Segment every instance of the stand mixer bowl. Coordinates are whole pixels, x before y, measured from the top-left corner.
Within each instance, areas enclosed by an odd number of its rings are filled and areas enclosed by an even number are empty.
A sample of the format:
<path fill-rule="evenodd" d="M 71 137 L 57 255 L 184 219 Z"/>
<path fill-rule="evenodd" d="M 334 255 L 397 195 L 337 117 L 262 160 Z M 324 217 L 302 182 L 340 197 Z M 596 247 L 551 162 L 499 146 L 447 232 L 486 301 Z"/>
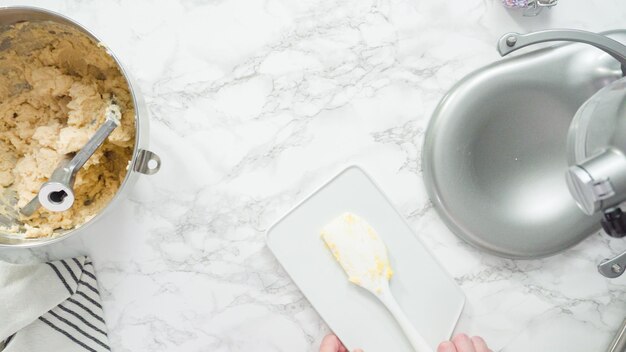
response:
<path fill-rule="evenodd" d="M 159 171 L 161 163 L 160 158 L 152 152 L 146 149 L 148 145 L 148 114 L 146 106 L 140 93 L 136 86 L 117 58 L 108 50 L 128 84 L 135 112 L 135 140 L 132 155 L 128 165 L 128 170 L 124 179 L 114 196 L 101 211 L 81 225 L 69 230 L 65 230 L 48 237 L 32 238 L 26 238 L 22 235 L 5 232 L 0 232 L 0 247 L 32 247 L 50 244 L 69 237 L 79 232 L 102 217 L 108 210 L 114 207 L 116 203 L 128 193 L 140 174 L 152 175 Z M 31 7 L 0 7 L 0 26 L 6 26 L 27 21 L 49 21 L 69 26 L 84 34 L 97 43 L 102 42 L 85 28 L 72 20 L 59 14 L 47 10 Z M 0 216 L 0 222 L 6 225 L 10 225 L 16 221 L 14 217 L 4 211 Z"/>

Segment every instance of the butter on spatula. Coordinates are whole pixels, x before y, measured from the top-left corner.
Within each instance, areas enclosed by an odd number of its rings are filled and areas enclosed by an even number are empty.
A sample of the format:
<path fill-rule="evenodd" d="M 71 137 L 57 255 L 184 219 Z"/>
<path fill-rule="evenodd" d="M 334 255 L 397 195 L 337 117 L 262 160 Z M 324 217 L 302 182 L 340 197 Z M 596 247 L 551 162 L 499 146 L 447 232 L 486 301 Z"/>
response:
<path fill-rule="evenodd" d="M 321 237 L 326 245 L 347 275 L 350 282 L 367 290 L 381 301 L 397 321 L 413 348 L 418 352 L 434 351 L 414 327 L 394 298 L 389 287 L 389 280 L 394 276 L 388 257 L 386 246 L 374 229 L 363 219 L 356 215 L 348 212 L 336 218 L 324 227 L 321 232 Z"/>
<path fill-rule="evenodd" d="M 382 294 L 381 282 L 391 279 L 393 271 L 390 265 L 385 244 L 380 239 L 375 230 L 361 218 L 351 213 L 345 213 L 326 225 L 322 231 L 321 236 L 325 243 L 348 276 L 348 280 L 354 284 L 362 287 L 376 294 Z"/>

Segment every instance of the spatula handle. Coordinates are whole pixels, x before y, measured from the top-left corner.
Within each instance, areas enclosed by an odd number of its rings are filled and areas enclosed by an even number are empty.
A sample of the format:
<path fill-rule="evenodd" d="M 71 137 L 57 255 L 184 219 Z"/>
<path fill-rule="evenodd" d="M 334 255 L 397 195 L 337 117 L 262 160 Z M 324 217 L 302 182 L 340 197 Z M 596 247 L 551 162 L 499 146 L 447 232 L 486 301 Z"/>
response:
<path fill-rule="evenodd" d="M 421 334 L 416 330 L 412 323 L 406 315 L 393 296 L 389 288 L 385 287 L 382 292 L 378 297 L 395 319 L 413 348 L 417 352 L 433 352 L 433 350 L 425 340 Z"/>

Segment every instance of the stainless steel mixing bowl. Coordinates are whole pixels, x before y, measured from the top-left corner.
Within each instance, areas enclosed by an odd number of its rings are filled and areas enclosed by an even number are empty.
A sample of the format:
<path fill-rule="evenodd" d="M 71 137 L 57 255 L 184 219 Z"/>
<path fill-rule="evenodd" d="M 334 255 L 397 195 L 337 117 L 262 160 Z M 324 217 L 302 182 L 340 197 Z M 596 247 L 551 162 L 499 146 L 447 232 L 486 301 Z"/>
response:
<path fill-rule="evenodd" d="M 588 216 L 578 208 L 567 188 L 564 177 L 568 168 L 566 146 L 568 129 L 578 108 L 598 90 L 621 77 L 620 65 L 615 59 L 595 48 L 581 44 L 567 44 L 542 49 L 497 62 L 469 75 L 456 85 L 443 99 L 434 113 L 427 130 L 423 155 L 423 164 L 425 183 L 431 199 L 447 226 L 456 234 L 471 244 L 496 255 L 513 258 L 532 258 L 550 255 L 574 245 L 599 229 L 599 215 Z M 626 42 L 626 31 L 605 33 L 617 41 Z"/>
<path fill-rule="evenodd" d="M 81 231 L 98 220 L 122 198 L 126 195 L 140 174 L 152 175 L 160 169 L 161 161 L 156 154 L 146 149 L 148 145 L 149 122 L 147 109 L 140 93 L 127 72 L 113 53 L 109 52 L 118 65 L 121 72 L 127 80 L 135 109 L 135 145 L 127 174 L 114 197 L 103 210 L 94 217 L 83 224 L 75 228 L 50 237 L 27 239 L 17 235 L 0 232 L 0 247 L 34 247 L 53 243 L 69 237 Z M 31 7 L 0 7 L 0 26 L 9 25 L 25 21 L 51 21 L 71 26 L 85 34 L 96 42 L 101 43 L 99 39 L 84 27 L 72 20 L 62 15 L 43 9 Z"/>

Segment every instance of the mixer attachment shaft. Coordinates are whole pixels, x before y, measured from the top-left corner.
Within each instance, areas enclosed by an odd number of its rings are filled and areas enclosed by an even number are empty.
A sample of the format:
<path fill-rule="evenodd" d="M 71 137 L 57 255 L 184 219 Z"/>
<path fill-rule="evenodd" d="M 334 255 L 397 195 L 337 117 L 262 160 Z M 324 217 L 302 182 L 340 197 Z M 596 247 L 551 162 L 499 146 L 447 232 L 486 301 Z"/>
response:
<path fill-rule="evenodd" d="M 120 123 L 121 117 L 121 112 L 118 105 L 113 102 L 106 108 L 106 120 L 81 150 L 76 153 L 75 156 L 67 155 L 65 159 L 60 162 L 48 181 L 43 184 L 38 193 L 28 204 L 19 210 L 24 216 L 30 216 L 38 209 L 42 206 L 50 211 L 59 212 L 69 210 L 75 201 L 73 187 L 77 173 L 87 161 L 103 143 L 106 139 Z"/>

